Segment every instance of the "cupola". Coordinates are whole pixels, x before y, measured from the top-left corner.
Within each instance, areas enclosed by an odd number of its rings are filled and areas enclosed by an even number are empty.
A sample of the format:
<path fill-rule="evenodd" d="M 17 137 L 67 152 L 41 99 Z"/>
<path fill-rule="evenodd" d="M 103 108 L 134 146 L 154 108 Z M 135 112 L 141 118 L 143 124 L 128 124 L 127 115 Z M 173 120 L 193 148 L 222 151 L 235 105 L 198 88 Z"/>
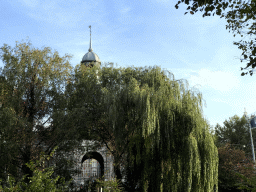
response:
<path fill-rule="evenodd" d="M 89 26 L 90 30 L 90 42 L 88 51 L 83 57 L 81 63 L 86 65 L 87 66 L 101 65 L 101 62 L 97 54 L 93 52 L 92 46 L 91 35 L 91 25 Z"/>

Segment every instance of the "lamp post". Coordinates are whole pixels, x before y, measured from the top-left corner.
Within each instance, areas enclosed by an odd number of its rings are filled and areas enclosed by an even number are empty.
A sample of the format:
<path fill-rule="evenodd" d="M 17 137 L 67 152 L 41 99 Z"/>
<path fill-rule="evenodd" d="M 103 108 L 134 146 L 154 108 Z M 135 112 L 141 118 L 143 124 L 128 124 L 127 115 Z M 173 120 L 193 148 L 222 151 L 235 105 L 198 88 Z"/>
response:
<path fill-rule="evenodd" d="M 251 127 L 252 129 L 251 122 L 252 121 L 254 121 L 254 117 L 253 119 L 251 119 L 249 127 L 250 127 L 250 134 L 252 147 L 252 151 L 254 164 L 255 164 L 255 159 L 254 146 L 253 141 Z"/>
<path fill-rule="evenodd" d="M 250 117 L 252 118 L 247 118 L 247 114 L 245 111 L 244 115 L 247 120 L 248 120 L 249 124 L 249 129 L 251 141 L 252 151 L 253 159 L 254 165 L 255 163 L 255 159 L 254 146 L 253 142 L 252 133 L 251 129 L 253 124 L 251 124 L 251 121 L 254 121 L 255 117 L 253 116 Z"/>

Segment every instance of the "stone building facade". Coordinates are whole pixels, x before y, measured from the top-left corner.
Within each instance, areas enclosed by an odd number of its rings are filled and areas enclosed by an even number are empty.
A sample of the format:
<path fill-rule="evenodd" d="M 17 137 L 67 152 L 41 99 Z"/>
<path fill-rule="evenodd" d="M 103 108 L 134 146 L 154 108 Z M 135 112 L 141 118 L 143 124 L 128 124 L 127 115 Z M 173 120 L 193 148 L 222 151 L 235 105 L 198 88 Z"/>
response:
<path fill-rule="evenodd" d="M 84 185 L 89 180 L 93 181 L 100 177 L 100 176 L 104 176 L 104 180 L 106 181 L 110 180 L 114 178 L 113 157 L 108 151 L 106 147 L 106 146 L 96 149 L 98 150 L 88 151 L 86 150 L 87 146 L 93 144 L 93 141 L 89 141 L 87 140 L 83 142 L 83 144 L 86 152 L 75 149 L 73 154 L 74 160 L 76 164 L 76 168 L 79 173 L 75 175 L 72 176 L 74 181 L 76 185 Z"/>

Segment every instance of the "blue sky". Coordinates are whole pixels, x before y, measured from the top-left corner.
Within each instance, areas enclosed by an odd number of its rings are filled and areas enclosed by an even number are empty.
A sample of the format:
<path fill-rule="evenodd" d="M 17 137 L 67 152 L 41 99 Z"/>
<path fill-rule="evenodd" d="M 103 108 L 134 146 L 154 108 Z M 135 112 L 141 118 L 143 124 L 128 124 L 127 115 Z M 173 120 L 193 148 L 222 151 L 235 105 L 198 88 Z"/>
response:
<path fill-rule="evenodd" d="M 244 107 L 249 114 L 256 112 L 256 104 L 254 100 L 256 93 L 254 76 L 240 76 L 240 67 L 244 67 L 246 63 L 241 63 L 239 59 L 242 52 L 232 42 L 241 40 L 225 29 L 226 22 L 224 18 L 214 17 L 203 18 L 201 13 L 184 15 L 185 6 L 175 9 L 176 0 L 142 0 L 138 1 L 108 0 L 24 0 L 0 1 L 0 46 L 7 44 L 14 47 L 16 41 L 22 41 L 29 37 L 33 46 L 39 48 L 46 46 L 58 51 L 62 57 L 67 53 L 73 55 L 71 62 L 72 66 L 79 64 L 84 54 L 89 50 L 89 25 L 92 26 L 92 49 L 100 58 L 101 62 L 113 62 L 123 67 L 132 66 L 136 67 L 157 65 L 172 72 L 176 79 L 187 79 L 190 86 L 198 88 L 203 95 L 206 105 L 203 109 L 205 117 L 213 127 L 218 123 L 222 126 L 224 120 L 236 114 L 241 117 L 244 112 Z M 0 61 L 0 67 L 4 67 L 2 61 Z"/>

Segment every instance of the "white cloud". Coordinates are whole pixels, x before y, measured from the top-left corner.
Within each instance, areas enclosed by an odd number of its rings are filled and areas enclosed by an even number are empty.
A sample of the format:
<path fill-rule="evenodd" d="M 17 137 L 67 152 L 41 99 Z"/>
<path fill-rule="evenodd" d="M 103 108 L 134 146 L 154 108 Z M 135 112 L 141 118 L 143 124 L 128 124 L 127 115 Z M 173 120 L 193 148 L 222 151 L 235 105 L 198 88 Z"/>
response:
<path fill-rule="evenodd" d="M 120 12 L 122 14 L 126 14 L 131 11 L 131 8 L 129 7 L 125 7 L 121 9 Z"/>
<path fill-rule="evenodd" d="M 33 8 L 38 6 L 39 2 L 38 0 L 20 0 L 20 2 L 26 6 Z"/>
<path fill-rule="evenodd" d="M 169 0 L 157 0 L 158 3 L 165 3 L 169 2 Z"/>
<path fill-rule="evenodd" d="M 20 4 L 11 4 L 17 7 L 23 6 L 22 11 L 33 19 L 56 25 L 56 26 L 75 27 L 73 26 L 83 25 L 84 22 L 80 22 L 86 18 L 86 20 L 95 22 L 99 23 L 98 19 L 104 17 L 104 13 L 102 13 L 102 3 L 98 3 L 98 1 L 86 1 L 76 0 L 72 1 L 52 0 L 46 0 L 42 1 L 38 0 L 19 0 Z"/>
<path fill-rule="evenodd" d="M 39 20 L 54 24 L 61 25 L 70 26 L 75 24 L 80 21 L 83 16 L 81 13 L 74 11 L 71 12 L 70 10 L 61 8 L 60 6 L 53 2 L 52 3 L 41 5 L 43 6 L 39 9 L 35 9 L 29 12 L 28 15 L 33 18 Z"/>
<path fill-rule="evenodd" d="M 52 1 L 42 4 L 41 8 L 42 8 L 47 11 L 49 11 L 56 10 L 58 7 L 57 3 L 55 1 Z"/>
<path fill-rule="evenodd" d="M 240 80 L 240 76 L 237 76 L 233 71 L 229 71 L 223 70 L 224 71 L 207 69 L 203 68 L 199 70 L 194 70 L 186 68 L 187 69 L 181 68 L 172 68 L 174 69 L 167 68 L 167 70 L 171 71 L 175 75 L 175 79 L 183 79 L 181 78 L 188 80 L 189 86 L 191 87 L 195 86 L 199 88 L 200 90 L 204 89 L 210 91 L 218 91 L 222 93 L 227 93 L 231 91 L 231 92 L 242 86 Z"/>
<path fill-rule="evenodd" d="M 227 92 L 234 88 L 238 86 L 239 82 L 239 80 L 236 76 L 229 72 L 221 71 L 211 71 L 208 69 L 202 69 L 196 73 L 198 74 L 196 75 L 191 75 L 189 79 L 189 82 L 193 85 L 191 86 L 199 84 L 200 85 L 204 88 L 212 88 L 219 91 L 223 92 Z"/>
<path fill-rule="evenodd" d="M 210 100 L 218 103 L 228 103 L 227 100 L 225 100 L 219 97 L 215 98 L 213 98 Z"/>

